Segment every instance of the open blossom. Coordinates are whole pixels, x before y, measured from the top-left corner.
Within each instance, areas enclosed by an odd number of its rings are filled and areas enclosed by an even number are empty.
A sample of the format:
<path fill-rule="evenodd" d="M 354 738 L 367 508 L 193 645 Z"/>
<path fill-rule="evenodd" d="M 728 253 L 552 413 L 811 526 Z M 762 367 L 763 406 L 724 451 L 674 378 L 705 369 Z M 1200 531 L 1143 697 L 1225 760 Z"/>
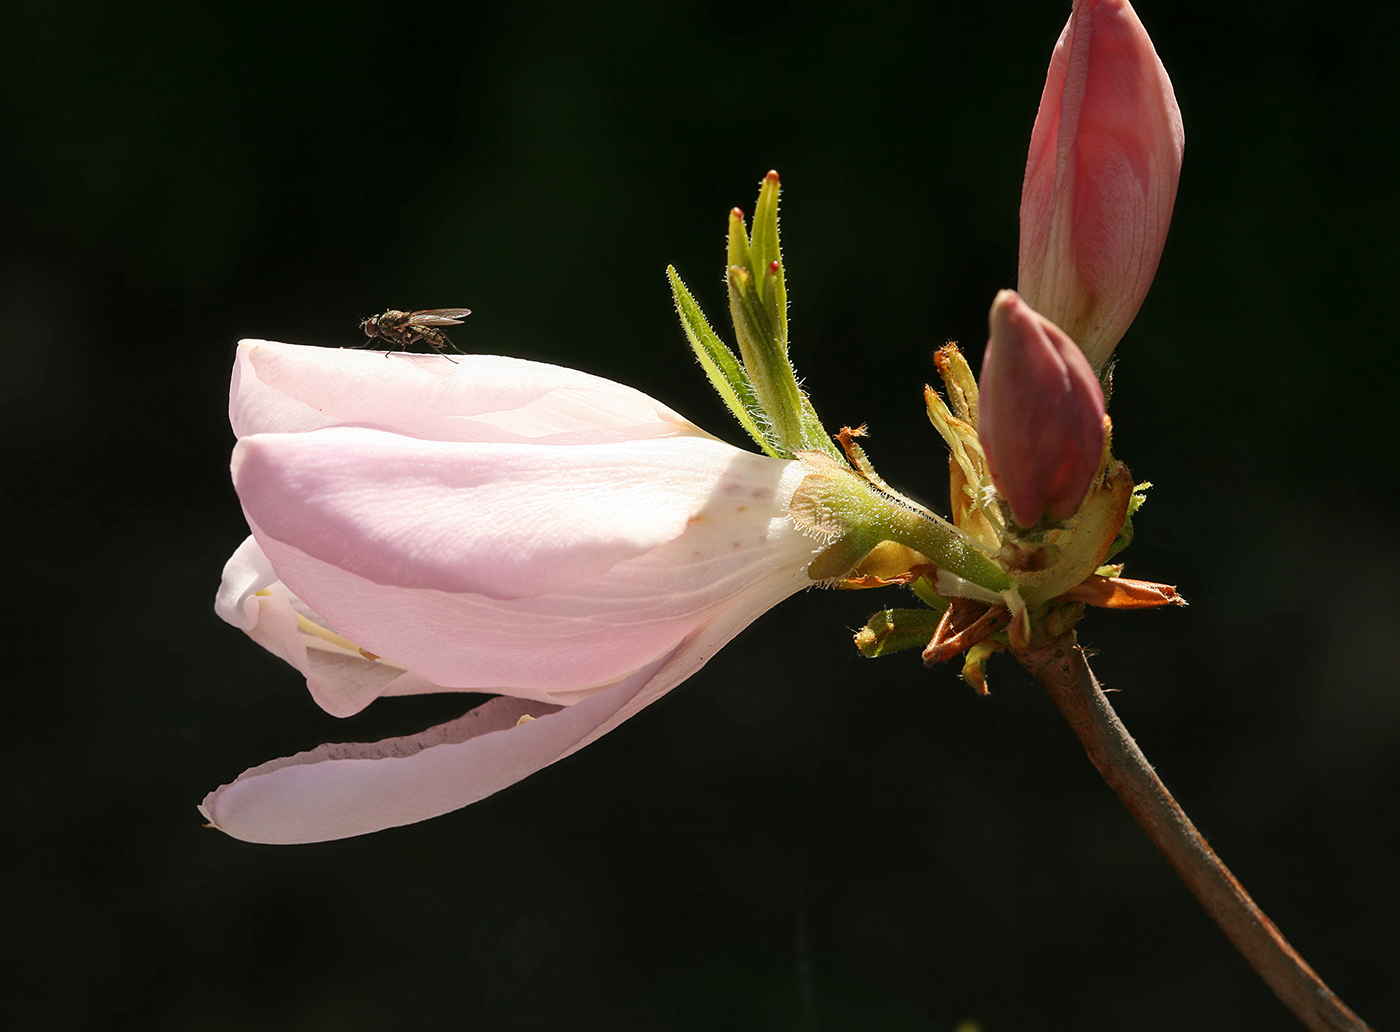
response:
<path fill-rule="evenodd" d="M 997 294 L 990 313 L 990 337 L 981 369 L 978 433 L 994 484 L 1020 527 L 1034 526 L 1045 513 L 1055 520 L 1063 520 L 1076 513 L 1103 461 L 1105 400 L 1099 382 L 1080 349 L 1061 329 L 1027 305 L 1014 291 L 1004 290 Z"/>
<path fill-rule="evenodd" d="M 1158 267 L 1176 195 L 1184 144 L 1182 122 L 1171 83 L 1142 24 L 1127 0 L 1077 0 L 1053 53 L 1030 144 L 1022 194 L 1018 290 L 1029 305 L 1063 329 L 1080 346 L 1094 368 L 1101 370 L 1138 312 Z"/>
<path fill-rule="evenodd" d="M 684 680 L 760 613 L 810 583 L 805 571 L 817 546 L 787 519 L 788 503 L 805 474 L 802 464 L 748 453 L 721 442 L 640 391 L 576 371 L 501 357 L 392 356 L 245 340 L 239 348 L 231 395 L 234 482 L 253 534 L 227 563 L 217 612 L 302 672 L 317 703 L 336 716 L 353 714 L 379 697 L 453 690 L 497 695 L 458 719 L 420 734 L 368 744 L 330 745 L 254 768 L 207 796 L 201 808 L 211 822 L 237 838 L 265 842 L 310 842 L 351 836 L 433 817 L 480 799 L 583 747 Z"/>

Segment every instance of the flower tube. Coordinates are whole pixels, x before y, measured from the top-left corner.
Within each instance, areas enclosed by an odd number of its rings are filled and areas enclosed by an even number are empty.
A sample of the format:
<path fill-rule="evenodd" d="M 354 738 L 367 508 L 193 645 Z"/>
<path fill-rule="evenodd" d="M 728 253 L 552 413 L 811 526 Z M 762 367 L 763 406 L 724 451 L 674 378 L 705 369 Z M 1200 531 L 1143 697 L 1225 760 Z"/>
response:
<path fill-rule="evenodd" d="M 1102 369 L 1140 308 L 1160 261 L 1176 195 L 1184 144 L 1183 126 L 1171 83 L 1146 32 L 1127 0 L 1075 0 L 1072 14 L 1054 49 L 1031 140 L 1021 202 L 1018 289 L 1028 304 L 1064 330 L 1079 345 L 1095 369 Z"/>
<path fill-rule="evenodd" d="M 1103 461 L 1105 401 L 1099 382 L 1079 348 L 1061 329 L 1028 306 L 1014 291 L 1002 290 L 995 299 L 990 314 L 990 335 L 981 370 L 978 432 L 994 486 L 1007 503 L 1017 525 L 1031 528 L 1046 514 L 1053 520 L 1064 520 L 1076 513 Z"/>
<path fill-rule="evenodd" d="M 256 767 L 209 795 L 201 808 L 212 824 L 241 839 L 264 842 L 310 842 L 351 836 L 436 816 L 484 797 L 583 747 L 687 678 L 755 617 L 809 583 L 806 570 L 818 545 L 787 518 L 791 496 L 806 474 L 803 464 L 738 451 L 639 391 L 573 370 L 500 357 L 393 356 L 246 341 L 239 348 L 229 409 L 236 436 L 233 479 L 253 534 L 229 562 L 217 604 L 219 614 L 303 672 L 315 701 L 332 714 L 348 716 L 380 696 L 443 691 L 487 692 L 497 696 L 457 720 L 417 735 L 360 745 L 331 745 Z"/>

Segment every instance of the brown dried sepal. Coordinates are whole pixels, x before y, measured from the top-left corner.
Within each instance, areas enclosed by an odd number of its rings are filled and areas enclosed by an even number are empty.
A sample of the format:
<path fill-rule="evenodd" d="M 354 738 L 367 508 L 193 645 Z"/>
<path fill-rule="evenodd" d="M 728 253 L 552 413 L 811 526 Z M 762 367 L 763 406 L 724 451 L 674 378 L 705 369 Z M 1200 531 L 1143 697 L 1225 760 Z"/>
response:
<path fill-rule="evenodd" d="M 921 655 L 926 667 L 947 660 L 971 648 L 1007 626 L 1010 620 L 1010 613 L 1004 605 L 995 605 L 956 596 L 940 621 L 932 639 Z"/>
<path fill-rule="evenodd" d="M 930 565 L 921 569 L 917 569 L 889 578 L 883 578 L 877 575 L 857 575 L 844 578 L 833 585 L 837 590 L 858 590 L 894 586 L 906 586 L 923 576 L 932 574 L 935 568 Z"/>
<path fill-rule="evenodd" d="M 917 511 L 931 514 L 928 509 L 894 489 L 879 476 L 861 446 L 855 442 L 855 437 L 869 437 L 867 428 L 863 425 L 857 428 L 843 427 L 835 436 L 855 471 L 879 492 L 897 500 L 904 505 Z"/>
<path fill-rule="evenodd" d="M 1065 601 L 1078 601 L 1099 607 L 1117 609 L 1137 609 L 1152 608 L 1167 605 L 1187 605 L 1186 601 L 1177 591 L 1175 586 L 1120 577 L 1104 577 L 1096 574 L 1089 577 L 1079 585 L 1060 595 L 1059 599 Z"/>
<path fill-rule="evenodd" d="M 858 465 L 857 455 L 863 458 L 863 449 L 854 443 L 854 438 L 869 436 L 867 426 L 863 424 L 855 429 L 845 425 L 835 436 L 838 442 L 846 453 L 853 465 Z"/>

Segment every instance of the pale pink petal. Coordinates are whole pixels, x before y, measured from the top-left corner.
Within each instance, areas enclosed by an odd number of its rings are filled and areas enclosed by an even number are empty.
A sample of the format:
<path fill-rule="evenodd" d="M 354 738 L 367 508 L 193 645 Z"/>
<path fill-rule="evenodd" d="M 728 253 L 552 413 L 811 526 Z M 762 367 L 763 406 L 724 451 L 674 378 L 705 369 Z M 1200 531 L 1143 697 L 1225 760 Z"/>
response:
<path fill-rule="evenodd" d="M 414 736 L 361 745 L 329 745 L 256 767 L 207 796 L 200 808 L 210 822 L 232 836 L 249 841 L 272 843 L 316 842 L 364 834 L 438 816 L 484 798 L 591 743 L 692 675 L 740 630 L 795 589 L 790 581 L 771 578 L 750 583 L 710 622 L 668 652 L 613 687 L 561 709 L 507 697 L 495 698 L 459 719 Z M 538 718 L 519 724 L 522 714 Z"/>
<path fill-rule="evenodd" d="M 246 339 L 239 346 L 230 395 L 230 419 L 237 437 L 273 432 L 299 432 L 340 424 L 392 426 L 396 432 L 427 439 L 470 441 L 548 440 L 557 444 L 591 440 L 642 439 L 680 435 L 709 436 L 672 410 L 635 389 L 571 369 L 498 356 L 459 356 L 453 363 L 438 355 L 390 355 L 368 350 L 314 348 Z"/>
<path fill-rule="evenodd" d="M 257 622 L 255 594 L 278 580 L 276 573 L 254 539 L 249 535 L 226 562 L 220 587 L 216 595 L 215 611 L 223 620 L 246 631 L 251 629 Z"/>
<path fill-rule="evenodd" d="M 806 474 L 800 464 L 743 453 L 716 440 L 640 392 L 573 371 L 497 358 L 383 355 L 243 342 L 231 395 L 231 415 L 239 436 L 233 474 L 254 535 L 230 560 L 217 603 L 218 613 L 303 672 L 316 701 L 332 713 L 351 714 L 379 695 L 482 688 L 502 695 L 458 720 L 415 736 L 367 745 L 328 746 L 256 768 L 208 797 L 202 810 L 228 833 L 254 841 L 319 841 L 410 823 L 466 805 L 587 744 L 692 674 L 738 631 L 779 600 L 810 584 L 805 571 L 817 546 L 786 518 L 792 494 Z"/>
<path fill-rule="evenodd" d="M 707 438 L 686 438 L 589 448 L 483 447 L 412 441 L 366 430 L 341 428 L 300 435 L 260 435 L 240 443 L 234 476 L 255 534 L 273 564 L 321 618 L 357 645 L 443 685 L 513 692 L 525 686 L 555 693 L 611 683 L 665 652 L 753 580 L 777 577 L 798 589 L 815 546 L 782 517 L 802 473 L 799 465 L 745 453 Z"/>
<path fill-rule="evenodd" d="M 352 716 L 380 696 L 436 693 L 460 690 L 442 687 L 416 674 L 366 655 L 325 626 L 323 620 L 277 580 L 271 566 L 252 537 L 247 538 L 226 564 L 223 581 L 216 599 L 216 612 L 226 621 L 244 630 L 254 641 L 304 674 L 313 700 L 330 714 L 340 717 Z"/>
<path fill-rule="evenodd" d="M 278 844 L 317 842 L 363 834 L 434 817 L 483 798 L 570 753 L 629 696 L 624 685 L 579 706 L 564 708 L 502 696 L 491 700 L 457 720 L 412 736 L 367 744 L 331 744 L 253 768 L 207 796 L 199 809 L 213 826 L 244 841 Z M 517 725 L 526 714 L 539 719 Z"/>

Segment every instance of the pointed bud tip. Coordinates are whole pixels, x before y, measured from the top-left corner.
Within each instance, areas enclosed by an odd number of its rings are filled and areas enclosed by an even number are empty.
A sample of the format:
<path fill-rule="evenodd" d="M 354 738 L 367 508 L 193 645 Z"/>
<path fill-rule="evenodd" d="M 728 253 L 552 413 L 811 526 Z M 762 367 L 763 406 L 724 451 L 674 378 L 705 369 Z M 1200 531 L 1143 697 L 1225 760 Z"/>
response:
<path fill-rule="evenodd" d="M 743 210 L 738 207 L 731 208 L 730 217 L 733 220 L 743 221 L 745 217 Z"/>
<path fill-rule="evenodd" d="M 1010 289 L 1002 289 L 995 295 L 991 311 L 992 317 L 996 318 L 999 313 L 1007 314 L 1017 301 L 1024 303 L 1017 291 Z"/>
<path fill-rule="evenodd" d="M 1016 290 L 1001 289 L 995 297 L 989 315 L 989 321 L 992 339 L 1014 340 L 1018 343 L 1032 339 L 1041 318 L 1024 300 Z M 1013 326 L 1016 330 L 1015 336 L 1010 335 Z"/>
<path fill-rule="evenodd" d="M 770 170 L 765 177 L 765 182 L 778 185 L 780 181 L 778 172 L 775 170 Z"/>

